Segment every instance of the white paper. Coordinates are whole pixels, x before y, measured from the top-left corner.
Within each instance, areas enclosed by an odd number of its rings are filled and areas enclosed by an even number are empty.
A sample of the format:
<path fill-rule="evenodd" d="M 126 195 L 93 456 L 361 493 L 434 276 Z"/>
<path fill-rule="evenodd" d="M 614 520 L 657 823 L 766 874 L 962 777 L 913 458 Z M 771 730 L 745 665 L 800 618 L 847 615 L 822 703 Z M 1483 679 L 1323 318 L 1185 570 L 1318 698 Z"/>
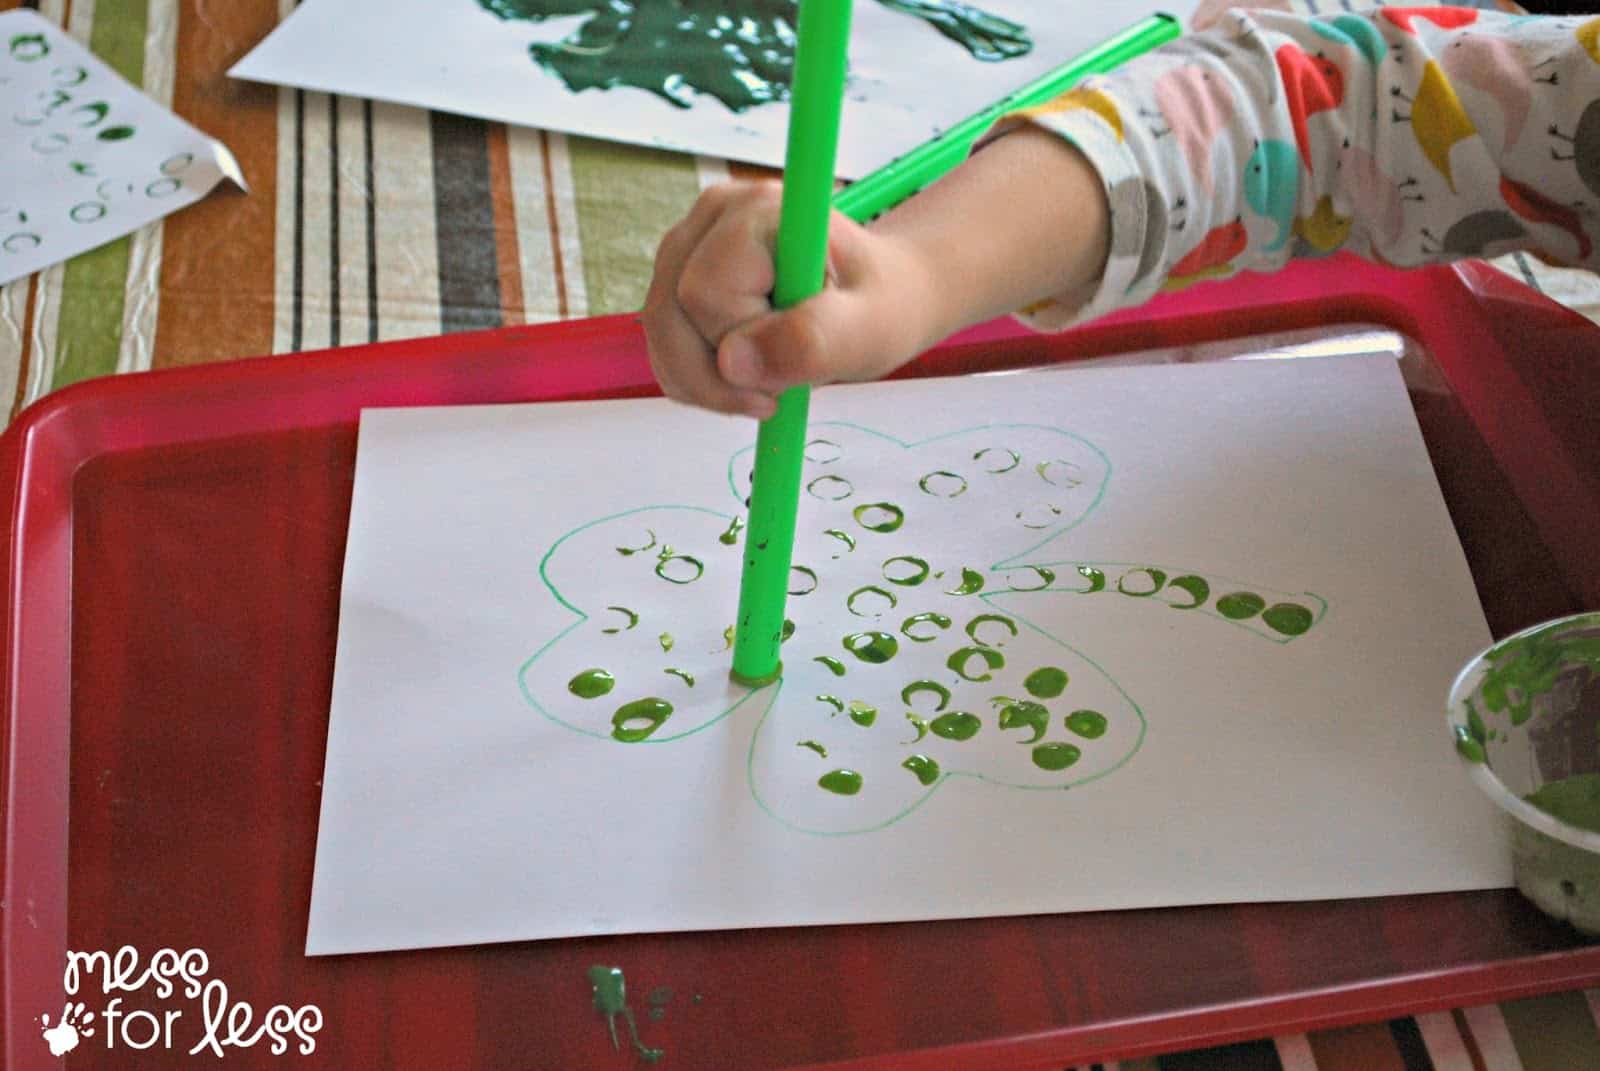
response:
<path fill-rule="evenodd" d="M 788 104 L 759 105 L 736 114 L 709 95 L 683 110 L 648 92 L 629 87 L 575 93 L 531 61 L 527 47 L 535 41 L 558 42 L 583 21 L 580 17 L 534 22 L 501 20 L 470 0 L 307 0 L 229 72 L 234 77 L 388 100 L 496 120 L 779 167 L 783 163 Z M 839 176 L 857 179 L 1158 10 L 1186 18 L 1198 4 L 1193 0 L 1164 4 L 1143 0 L 1114 4 L 1044 0 L 985 0 L 976 6 L 1026 27 L 1035 45 L 1029 55 L 996 63 L 982 62 L 923 22 L 867 0 L 854 5 L 849 75 L 837 160 Z"/>
<path fill-rule="evenodd" d="M 623 932 L 818 924 L 1424 892 L 1508 885 L 1509 868 L 1494 810 L 1459 769 L 1441 715 L 1453 674 L 1489 637 L 1393 359 L 1335 358 L 1067 372 L 826 388 L 815 401 L 807 480 L 823 496 L 853 488 L 839 503 L 804 494 L 794 561 L 816 570 L 817 590 L 790 598 L 783 683 L 754 693 L 729 683 L 723 629 L 732 622 L 743 545 L 720 542 L 745 493 L 753 426 L 657 400 L 367 412 L 362 417 L 308 939 L 313 954 Z M 1002 697 L 1030 699 L 1024 679 L 1044 665 L 1068 671 L 1042 742 L 1077 746 L 1078 762 L 1057 772 L 1035 766 L 1028 728 L 1001 729 Z M 1309 609 L 1316 621 L 1297 637 L 1216 613 L 1221 595 L 1246 590 Z M 924 678 L 950 687 L 949 711 L 977 714 L 982 728 L 966 742 L 918 734 L 906 711 L 931 717 L 936 693 L 901 689 Z M 946 663 L 979 613 L 1009 616 L 973 626 L 1004 660 L 989 682 L 965 682 Z M 644 743 L 610 736 L 619 706 L 649 696 L 672 702 L 673 712 Z M 876 666 L 853 657 L 841 637 L 873 627 L 897 635 L 899 652 Z M 868 584 L 894 594 L 899 604 L 876 619 L 850 613 L 846 595 Z M 919 556 L 940 576 L 910 587 L 884 579 L 892 555 Z M 887 534 L 862 526 L 853 508 L 883 500 L 903 509 L 903 526 Z M 592 666 L 615 674 L 610 695 L 581 700 L 567 682 Z M 845 767 L 864 776 L 857 796 L 825 792 L 818 778 Z M 928 787 L 900 764 L 913 753 L 935 758 L 947 776 Z M 1018 563 L 1051 564 L 1056 591 L 1017 593 L 1043 579 Z M 965 566 L 985 576 L 983 593 L 952 597 Z M 926 622 L 902 633 L 904 618 L 931 611 L 953 618 L 948 631 Z M 850 719 L 851 700 L 877 708 L 870 727 Z M 887 601 L 868 591 L 854 607 L 868 615 Z M 839 658 L 841 678 L 813 658 Z"/>
<path fill-rule="evenodd" d="M 224 145 L 209 138 L 136 89 L 50 21 L 27 9 L 0 13 L 0 161 L 0 285 L 111 241 L 201 199 L 225 176 L 245 188 L 237 163 Z"/>

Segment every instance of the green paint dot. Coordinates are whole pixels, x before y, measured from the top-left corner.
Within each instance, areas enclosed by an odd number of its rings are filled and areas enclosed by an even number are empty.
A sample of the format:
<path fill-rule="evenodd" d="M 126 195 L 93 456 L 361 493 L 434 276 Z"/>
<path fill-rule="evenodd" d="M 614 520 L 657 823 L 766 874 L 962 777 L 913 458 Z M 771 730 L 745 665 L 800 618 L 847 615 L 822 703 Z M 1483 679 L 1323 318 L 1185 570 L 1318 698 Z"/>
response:
<path fill-rule="evenodd" d="M 854 550 L 856 546 L 855 538 L 844 531 L 837 529 L 826 529 L 823 534 L 833 537 L 844 544 L 847 553 Z M 839 558 L 837 554 L 832 557 Z"/>
<path fill-rule="evenodd" d="M 1029 701 L 1020 701 L 1004 707 L 1000 712 L 999 725 L 1002 730 L 1009 730 L 1026 728 L 1033 731 L 1032 737 L 1021 743 L 1034 744 L 1043 737 L 1048 729 L 1049 712 L 1043 705 Z"/>
<path fill-rule="evenodd" d="M 1037 767 L 1049 771 L 1057 771 L 1065 769 L 1076 763 L 1081 758 L 1081 750 L 1072 744 L 1062 743 L 1048 743 L 1038 745 L 1033 749 L 1032 760 Z"/>
<path fill-rule="evenodd" d="M 892 659 L 898 650 L 898 642 L 893 635 L 878 630 L 846 635 L 842 641 L 844 648 L 862 661 L 873 664 L 883 664 Z"/>
<path fill-rule="evenodd" d="M 984 575 L 975 570 L 963 567 L 961 573 L 962 579 L 960 584 L 955 588 L 944 593 L 953 595 L 969 595 L 981 591 L 985 583 Z"/>
<path fill-rule="evenodd" d="M 621 1013 L 626 1006 L 625 981 L 623 972 L 621 968 L 596 965 L 588 969 L 588 978 L 593 988 L 593 1002 L 596 1009 L 609 1016 Z"/>
<path fill-rule="evenodd" d="M 979 614 L 971 620 L 966 627 L 967 634 L 978 646 L 987 647 L 1001 646 L 999 642 L 989 643 L 982 639 L 978 634 L 979 627 L 987 623 L 998 624 L 1014 639 L 1018 634 L 1018 628 L 1015 622 L 1005 615 L 992 614 Z"/>
<path fill-rule="evenodd" d="M 675 554 L 659 557 L 654 571 L 657 576 L 675 585 L 686 585 L 695 581 L 704 573 L 704 566 L 699 560 L 691 556 Z"/>
<path fill-rule="evenodd" d="M 1202 577 L 1191 574 L 1185 574 L 1174 578 L 1168 583 L 1168 587 L 1183 591 L 1190 595 L 1192 601 L 1188 604 L 1170 603 L 1175 609 L 1193 609 L 1205 603 L 1209 597 L 1210 591 L 1209 583 Z"/>
<path fill-rule="evenodd" d="M 657 639 L 663 652 L 670 652 L 675 644 L 675 640 L 670 633 L 662 632 Z"/>
<path fill-rule="evenodd" d="M 617 709 L 612 719 L 613 726 L 612 737 L 621 742 L 634 743 L 646 740 L 669 718 L 673 711 L 673 704 L 656 697 L 649 697 L 625 704 Z"/>
<path fill-rule="evenodd" d="M 936 713 L 943 710 L 951 698 L 951 691 L 939 682 L 928 680 L 919 680 L 909 684 L 902 689 L 901 696 L 903 704 L 907 706 L 914 706 L 913 697 L 921 693 L 930 693 L 936 697 L 937 703 L 934 709 Z"/>
<path fill-rule="evenodd" d="M 791 582 L 786 594 L 797 597 L 807 595 L 815 591 L 818 586 L 818 577 L 814 570 L 802 565 L 792 565 L 791 570 Z"/>
<path fill-rule="evenodd" d="M 906 712 L 905 717 L 913 727 L 916 734 L 913 740 L 904 742 L 913 744 L 918 743 L 928 734 L 928 724 L 924 719 L 912 712 Z"/>
<path fill-rule="evenodd" d="M 967 712 L 955 711 L 938 716 L 930 724 L 930 729 L 934 734 L 943 738 L 958 741 L 965 741 L 976 735 L 981 728 L 981 721 L 977 716 Z"/>
<path fill-rule="evenodd" d="M 655 548 L 658 541 L 653 529 L 645 529 L 649 540 L 637 547 L 619 546 L 615 548 L 618 554 L 626 557 Z"/>
<path fill-rule="evenodd" d="M 901 632 L 914 642 L 930 642 L 937 638 L 937 634 L 925 635 L 918 635 L 913 631 L 914 627 L 924 624 L 931 624 L 938 630 L 948 629 L 952 623 L 950 618 L 936 612 L 926 612 L 907 617 L 901 626 Z"/>
<path fill-rule="evenodd" d="M 808 461 L 818 464 L 830 464 L 840 459 L 843 453 L 842 448 L 831 440 L 816 438 L 807 442 L 803 451 L 803 457 Z"/>
<path fill-rule="evenodd" d="M 854 490 L 853 484 L 845 478 L 832 475 L 824 475 L 809 481 L 806 486 L 807 492 L 813 496 L 824 501 L 838 501 L 850 496 Z"/>
<path fill-rule="evenodd" d="M 979 675 L 973 675 L 968 672 L 968 663 L 975 658 L 981 659 L 990 671 L 1001 669 L 1005 665 L 1003 655 L 998 651 L 989 647 L 968 646 L 960 648 L 946 660 L 946 666 L 963 679 L 972 682 L 983 682 L 992 679 L 992 673 L 986 672 Z"/>
<path fill-rule="evenodd" d="M 605 695 L 613 689 L 615 682 L 613 675 L 604 669 L 594 668 L 579 673 L 570 680 L 568 687 L 571 693 L 583 699 L 594 699 Z"/>
<path fill-rule="evenodd" d="M 1281 602 L 1269 607 L 1262 615 L 1262 621 L 1275 631 L 1286 636 L 1298 636 L 1309 630 L 1313 623 L 1313 614 L 1308 608 L 1296 603 Z"/>
<path fill-rule="evenodd" d="M 692 674 L 684 670 L 676 668 L 668 668 L 663 671 L 669 675 L 675 676 L 684 682 L 687 686 L 692 688 L 695 683 L 695 679 Z"/>
<path fill-rule="evenodd" d="M 785 618 L 780 634 L 780 642 L 786 642 L 795 635 L 796 626 L 793 620 Z"/>
<path fill-rule="evenodd" d="M 1231 620 L 1246 620 L 1261 612 L 1266 604 L 1262 597 L 1252 592 L 1235 592 L 1219 598 L 1215 605 L 1216 611 L 1222 616 Z"/>
<path fill-rule="evenodd" d="M 968 489 L 968 482 L 957 473 L 941 470 L 924 475 L 918 482 L 919 487 L 923 492 L 936 497 L 951 498 L 959 496 Z"/>
<path fill-rule="evenodd" d="M 825 667 L 836 677 L 843 677 L 846 673 L 846 666 L 839 660 L 830 656 L 815 656 L 812 660 L 821 664 Z"/>
<path fill-rule="evenodd" d="M 1097 568 L 1085 565 L 1081 565 L 1076 568 L 1077 573 L 1089 582 L 1089 588 L 1081 589 L 1079 593 L 1097 593 L 1104 590 L 1107 584 L 1107 578 L 1104 572 Z"/>
<path fill-rule="evenodd" d="M 915 586 L 920 584 L 929 576 L 930 568 L 928 561 L 910 556 L 896 556 L 888 559 L 883 563 L 882 574 L 888 582 L 902 586 Z M 895 569 L 893 574 L 890 567 L 902 564 L 910 569 Z"/>
<path fill-rule="evenodd" d="M 1124 595 L 1142 598 L 1152 596 L 1165 585 L 1167 575 L 1163 570 L 1147 567 L 1138 567 L 1127 571 L 1117 581 L 1117 590 Z M 1136 588 L 1129 586 L 1129 579 L 1142 575 L 1147 579 Z"/>
<path fill-rule="evenodd" d="M 798 742 L 797 746 L 811 750 L 823 758 L 827 758 L 827 752 L 826 747 L 814 740 L 806 740 Z"/>
<path fill-rule="evenodd" d="M 849 703 L 849 715 L 852 721 L 861 727 L 869 727 L 874 724 L 878 713 L 877 709 L 859 700 L 854 700 Z"/>
<path fill-rule="evenodd" d="M 125 140 L 133 136 L 135 132 L 133 127 L 126 125 L 110 127 L 99 132 L 97 138 L 103 141 L 116 141 Z"/>
<path fill-rule="evenodd" d="M 881 533 L 893 532 L 902 526 L 904 519 L 904 512 L 898 507 L 888 502 L 867 503 L 854 508 L 852 515 L 857 523 L 871 531 Z"/>
<path fill-rule="evenodd" d="M 913 773 L 921 784 L 925 786 L 931 785 L 939 779 L 940 773 L 940 767 L 937 761 L 928 756 L 920 754 L 914 754 L 906 758 L 901 764 L 903 768 Z"/>
<path fill-rule="evenodd" d="M 618 606 L 607 606 L 607 610 L 624 615 L 625 624 L 601 629 L 604 634 L 611 635 L 632 629 L 638 624 L 639 618 L 638 614 L 624 607 Z"/>
<path fill-rule="evenodd" d="M 1088 739 L 1097 739 L 1104 735 L 1108 726 L 1108 721 L 1104 715 L 1094 710 L 1085 709 L 1072 712 L 1064 719 L 1068 730 L 1081 737 Z"/>
<path fill-rule="evenodd" d="M 878 617 L 888 610 L 892 609 L 898 604 L 898 598 L 890 591 L 875 585 L 867 585 L 854 590 L 847 598 L 847 609 L 851 614 L 861 617 Z M 864 602 L 869 609 L 864 610 L 858 606 L 858 602 Z M 870 609 L 875 603 L 882 608 L 875 610 Z"/>
<path fill-rule="evenodd" d="M 1032 672 L 1024 681 L 1024 687 L 1029 693 L 1037 698 L 1048 699 L 1060 696 L 1068 684 L 1069 676 L 1066 671 L 1056 667 L 1041 667 Z"/>
<path fill-rule="evenodd" d="M 731 521 L 727 529 L 719 535 L 719 542 L 725 545 L 732 546 L 737 542 L 738 534 L 744 527 L 744 521 L 736 515 Z"/>
<path fill-rule="evenodd" d="M 1033 592 L 1047 589 L 1056 578 L 1055 572 L 1050 568 L 1038 566 L 1021 567 L 1035 573 L 1038 583 L 1027 587 L 1019 587 L 1014 582 L 1008 584 L 1008 590 L 1020 592 Z"/>
<path fill-rule="evenodd" d="M 1015 451 L 1005 448 L 986 447 L 973 454 L 973 460 L 979 462 L 988 474 L 1002 474 L 1012 471 L 1020 464 L 1020 456 Z M 991 458 L 986 462 L 985 457 Z"/>
<path fill-rule="evenodd" d="M 837 769 L 824 774 L 818 781 L 818 785 L 824 789 L 839 795 L 851 796 L 855 795 L 860 791 L 863 781 L 862 775 L 855 771 L 847 769 Z"/>
<path fill-rule="evenodd" d="M 820 694 L 815 697 L 817 701 L 825 703 L 831 706 L 835 714 L 842 712 L 844 709 L 844 702 L 839 698 L 830 694 Z"/>

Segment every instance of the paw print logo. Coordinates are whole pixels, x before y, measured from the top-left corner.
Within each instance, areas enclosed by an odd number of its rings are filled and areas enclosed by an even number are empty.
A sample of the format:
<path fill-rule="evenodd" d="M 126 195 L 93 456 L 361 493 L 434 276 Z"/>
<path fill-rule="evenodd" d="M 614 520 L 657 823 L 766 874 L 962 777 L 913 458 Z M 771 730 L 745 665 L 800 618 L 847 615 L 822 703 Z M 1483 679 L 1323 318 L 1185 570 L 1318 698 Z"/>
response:
<path fill-rule="evenodd" d="M 778 684 L 754 690 L 729 682 L 727 667 L 735 629 L 707 608 L 734 609 L 745 548 L 742 516 L 700 506 L 652 505 L 598 519 L 562 536 L 546 553 L 539 569 L 550 595 L 577 618 L 522 664 L 519 684 L 531 708 L 566 730 L 623 745 L 692 747 L 725 718 L 746 762 L 746 788 L 755 806 L 791 831 L 828 836 L 876 832 L 907 818 L 947 784 L 986 785 L 978 791 L 1064 791 L 1112 776 L 1139 752 L 1148 728 L 1143 710 L 1092 655 L 1097 620 L 1115 603 L 1147 608 L 1153 653 L 1171 628 L 1221 628 L 1247 643 L 1288 644 L 1314 629 L 1328 607 L 1319 596 L 1226 576 L 1195 563 L 1085 559 L 1069 551 L 1063 536 L 1089 521 L 1109 489 L 1112 462 L 1096 445 L 1057 427 L 989 424 L 910 443 L 850 424 L 817 424 L 807 449 Z M 750 488 L 750 450 L 732 457 L 727 482 L 733 504 L 745 502 Z"/>
<path fill-rule="evenodd" d="M 94 1030 L 89 1024 L 94 1020 L 94 1013 L 85 1011 L 82 1002 L 64 1004 L 59 1023 L 52 1028 L 48 1013 L 41 1015 L 42 1035 L 53 1056 L 63 1056 L 75 1050 L 82 1039 L 94 1035 Z"/>

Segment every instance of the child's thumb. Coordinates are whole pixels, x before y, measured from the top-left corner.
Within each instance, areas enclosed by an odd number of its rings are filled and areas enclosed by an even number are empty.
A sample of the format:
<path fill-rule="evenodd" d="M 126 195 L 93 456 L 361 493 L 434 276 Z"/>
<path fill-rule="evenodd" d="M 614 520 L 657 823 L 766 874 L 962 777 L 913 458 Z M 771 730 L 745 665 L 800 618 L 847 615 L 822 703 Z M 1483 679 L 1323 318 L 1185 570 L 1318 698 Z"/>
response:
<path fill-rule="evenodd" d="M 793 307 L 758 318 L 726 336 L 718 348 L 717 361 L 722 377 L 734 386 L 774 394 L 793 386 L 873 377 L 879 347 L 874 347 L 872 324 L 863 322 L 861 303 L 831 289 Z"/>

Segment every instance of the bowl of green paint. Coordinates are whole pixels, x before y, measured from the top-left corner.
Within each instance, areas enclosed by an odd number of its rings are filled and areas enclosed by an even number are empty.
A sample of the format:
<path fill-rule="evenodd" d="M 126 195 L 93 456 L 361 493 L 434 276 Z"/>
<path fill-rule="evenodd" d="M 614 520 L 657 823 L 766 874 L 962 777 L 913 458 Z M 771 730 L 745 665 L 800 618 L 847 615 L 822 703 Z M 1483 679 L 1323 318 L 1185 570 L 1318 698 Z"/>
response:
<path fill-rule="evenodd" d="M 1510 818 L 1514 873 L 1518 889 L 1540 909 L 1590 935 L 1600 935 L 1600 612 L 1588 612 L 1534 626 L 1492 645 L 1464 668 L 1451 689 L 1448 718 L 1455 749 L 1474 779 Z"/>

